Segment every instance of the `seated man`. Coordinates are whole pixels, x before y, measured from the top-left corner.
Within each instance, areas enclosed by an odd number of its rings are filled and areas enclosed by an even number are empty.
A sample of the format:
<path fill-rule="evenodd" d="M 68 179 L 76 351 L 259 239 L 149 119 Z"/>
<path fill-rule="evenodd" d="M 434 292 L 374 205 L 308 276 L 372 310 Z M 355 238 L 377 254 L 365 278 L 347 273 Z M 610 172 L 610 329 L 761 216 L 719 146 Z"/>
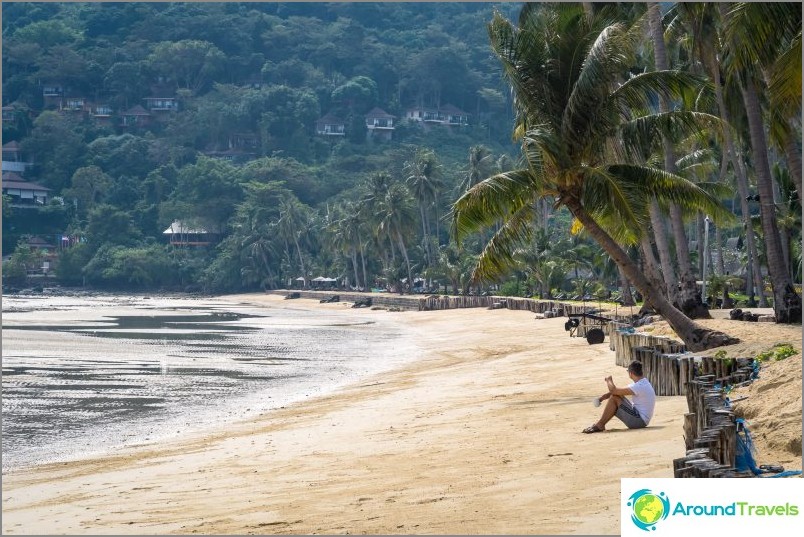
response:
<path fill-rule="evenodd" d="M 612 417 L 616 416 L 630 429 L 642 428 L 648 425 L 653 415 L 656 397 L 654 389 L 650 383 L 643 375 L 642 363 L 638 361 L 632 361 L 628 367 L 628 374 L 633 382 L 624 388 L 618 388 L 614 385 L 611 375 L 605 378 L 609 392 L 596 399 L 597 404 L 608 399 L 599 421 L 583 430 L 584 433 L 592 433 L 605 431 L 605 425 Z M 627 399 L 628 395 L 633 396 L 632 400 Z"/>

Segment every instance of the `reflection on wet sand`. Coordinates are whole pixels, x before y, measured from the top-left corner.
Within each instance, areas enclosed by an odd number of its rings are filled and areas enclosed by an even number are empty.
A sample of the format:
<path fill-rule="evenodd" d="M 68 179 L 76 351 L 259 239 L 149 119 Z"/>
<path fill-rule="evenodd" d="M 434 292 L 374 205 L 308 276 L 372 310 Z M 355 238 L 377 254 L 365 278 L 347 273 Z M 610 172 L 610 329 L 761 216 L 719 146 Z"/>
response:
<path fill-rule="evenodd" d="M 392 329 L 378 335 L 369 322 L 344 323 L 342 318 L 289 309 L 262 311 L 254 307 L 195 300 L 139 300 L 129 297 L 77 298 L 5 297 L 3 303 L 3 422 L 3 469 L 80 456 L 125 444 L 176 434 L 274 407 L 328 389 L 370 371 L 389 366 L 387 341 L 395 336 Z"/>

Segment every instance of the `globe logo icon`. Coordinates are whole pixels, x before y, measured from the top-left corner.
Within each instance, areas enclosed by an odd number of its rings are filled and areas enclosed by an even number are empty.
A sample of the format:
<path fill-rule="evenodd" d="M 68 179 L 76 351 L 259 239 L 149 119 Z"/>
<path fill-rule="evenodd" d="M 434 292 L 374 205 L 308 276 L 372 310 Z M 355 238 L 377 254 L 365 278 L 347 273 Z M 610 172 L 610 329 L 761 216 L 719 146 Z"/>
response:
<path fill-rule="evenodd" d="M 647 489 L 641 489 L 633 494 L 629 499 L 627 504 L 631 509 L 631 518 L 633 523 L 639 528 L 645 531 L 655 530 L 656 523 L 664 519 L 668 516 L 670 508 L 669 500 L 663 491 L 657 494 Z"/>

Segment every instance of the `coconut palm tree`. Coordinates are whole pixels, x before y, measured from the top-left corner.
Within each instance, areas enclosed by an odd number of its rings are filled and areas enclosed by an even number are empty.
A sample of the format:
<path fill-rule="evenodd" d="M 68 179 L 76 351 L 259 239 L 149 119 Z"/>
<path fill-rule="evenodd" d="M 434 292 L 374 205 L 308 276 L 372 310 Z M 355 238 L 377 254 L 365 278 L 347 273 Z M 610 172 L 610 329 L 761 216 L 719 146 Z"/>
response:
<path fill-rule="evenodd" d="M 434 151 L 427 149 L 418 149 L 412 160 L 405 162 L 404 171 L 407 182 L 416 200 L 419 207 L 423 238 L 422 242 L 426 261 L 428 266 L 432 263 L 433 259 L 431 250 L 429 208 L 436 204 L 438 193 L 442 187 L 440 166 Z"/>
<path fill-rule="evenodd" d="M 306 276 L 305 262 L 300 243 L 301 238 L 306 234 L 311 216 L 309 208 L 296 199 L 291 193 L 282 197 L 279 203 L 279 211 L 278 230 L 280 235 L 288 244 L 292 243 L 298 257 L 299 265 L 302 275 Z"/>
<path fill-rule="evenodd" d="M 654 288 L 618 242 L 635 244 L 648 222 L 648 206 L 654 197 L 687 208 L 700 208 L 716 218 L 727 218 L 728 212 L 708 193 L 690 181 L 654 167 L 637 164 L 649 150 L 645 144 L 672 130 L 694 132 L 704 122 L 716 123 L 716 118 L 699 113 L 677 110 L 661 113 L 649 113 L 651 97 L 657 93 L 673 99 L 694 86 L 695 78 L 678 72 L 655 71 L 628 77 L 643 29 L 612 21 L 611 12 L 602 9 L 588 18 L 579 4 L 525 4 L 516 27 L 497 12 L 488 27 L 492 46 L 503 67 L 503 72 L 513 88 L 517 113 L 514 135 L 522 141 L 524 168 L 489 177 L 468 191 L 453 206 L 453 233 L 458 241 L 479 228 L 503 221 L 499 230 L 485 247 L 474 273 L 476 279 L 498 278 L 509 266 L 516 247 L 530 238 L 533 208 L 539 199 L 548 198 L 569 210 L 577 222 L 603 248 L 645 298 L 665 318 L 691 351 L 735 343 L 734 337 L 698 325 L 673 306 L 666 296 Z"/>
<path fill-rule="evenodd" d="M 749 201 L 749 184 L 742 156 L 737 146 L 731 123 L 731 113 L 725 99 L 721 64 L 723 36 L 723 28 L 719 6 L 713 3 L 691 3 L 679 2 L 672 7 L 677 16 L 671 26 L 682 28 L 691 38 L 693 56 L 697 58 L 713 85 L 719 118 L 727 125 L 723 131 L 724 155 L 731 163 L 737 186 L 750 267 L 749 273 L 753 275 L 753 281 L 747 281 L 749 295 L 753 296 L 752 289 L 758 293 L 760 307 L 767 307 L 760 267 L 759 256 L 752 231 Z M 699 248 L 704 243 L 699 240 Z"/>
<path fill-rule="evenodd" d="M 802 319 L 802 308 L 801 297 L 794 288 L 792 278 L 784 258 L 776 212 L 774 193 L 762 107 L 759 92 L 765 88 L 766 71 L 774 68 L 777 60 L 796 40 L 800 41 L 801 23 L 801 8 L 799 4 L 782 2 L 762 5 L 750 3 L 736 3 L 725 15 L 725 31 L 727 38 L 727 74 L 739 82 L 744 102 L 760 204 L 760 213 L 768 267 L 773 290 L 776 321 L 780 323 L 800 323 Z"/>
<path fill-rule="evenodd" d="M 405 262 L 408 283 L 412 289 L 413 282 L 412 269 L 405 238 L 410 235 L 415 226 L 415 211 L 410 193 L 402 184 L 392 183 L 388 187 L 384 197 L 380 200 L 377 210 L 378 222 L 377 232 L 378 236 L 387 236 L 392 246 L 397 246 Z"/>
<path fill-rule="evenodd" d="M 688 245 L 688 241 L 681 212 L 675 204 L 670 204 L 669 210 L 678 267 L 678 285 L 677 302 L 685 314 L 693 318 L 711 318 L 698 295 L 695 276 L 693 274 Z M 664 28 L 659 4 L 654 2 L 648 2 L 648 15 L 651 39 L 653 44 L 655 65 L 656 69 L 662 71 L 670 69 L 664 38 Z M 661 138 L 664 154 L 664 170 L 674 174 L 678 173 L 675 163 L 675 153 L 672 141 L 666 135 Z M 669 111 L 670 106 L 666 98 L 660 96 L 659 103 L 659 108 L 662 113 Z M 654 224 L 657 216 L 655 211 L 651 213 Z M 671 292 L 671 296 L 677 293 Z"/>

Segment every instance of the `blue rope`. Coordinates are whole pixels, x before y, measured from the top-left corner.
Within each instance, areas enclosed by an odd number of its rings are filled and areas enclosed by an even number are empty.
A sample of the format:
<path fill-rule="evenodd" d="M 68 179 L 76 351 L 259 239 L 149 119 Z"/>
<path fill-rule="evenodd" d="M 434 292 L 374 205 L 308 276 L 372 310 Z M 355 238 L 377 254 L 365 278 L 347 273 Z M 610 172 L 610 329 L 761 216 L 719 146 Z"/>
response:
<path fill-rule="evenodd" d="M 793 476 L 802 474 L 802 470 L 789 470 L 773 475 L 766 475 L 760 476 L 763 478 L 776 478 Z"/>

